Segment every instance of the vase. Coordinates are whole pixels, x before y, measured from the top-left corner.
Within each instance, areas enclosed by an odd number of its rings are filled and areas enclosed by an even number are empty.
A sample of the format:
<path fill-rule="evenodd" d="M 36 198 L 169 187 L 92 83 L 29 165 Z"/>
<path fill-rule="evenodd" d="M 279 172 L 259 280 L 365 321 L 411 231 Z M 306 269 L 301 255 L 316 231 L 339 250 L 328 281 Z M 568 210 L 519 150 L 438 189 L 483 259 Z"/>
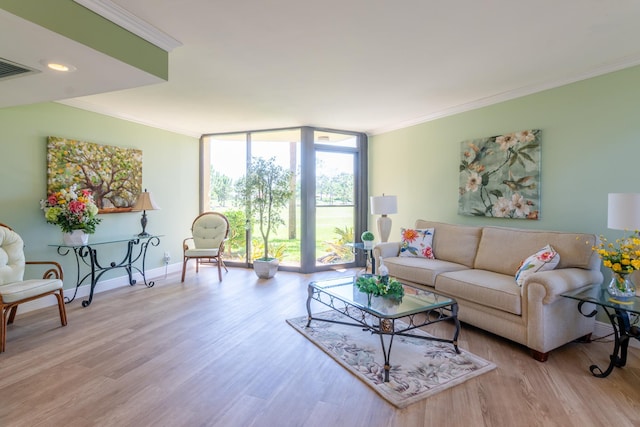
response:
<path fill-rule="evenodd" d="M 63 241 L 65 245 L 72 246 L 80 246 L 87 245 L 89 235 L 85 231 L 81 230 L 74 230 L 71 232 L 63 232 Z"/>
<path fill-rule="evenodd" d="M 607 292 L 615 299 L 625 301 L 632 299 L 636 294 L 636 288 L 634 284 L 629 277 L 629 274 L 622 274 L 613 272 L 611 280 L 607 288 Z"/>

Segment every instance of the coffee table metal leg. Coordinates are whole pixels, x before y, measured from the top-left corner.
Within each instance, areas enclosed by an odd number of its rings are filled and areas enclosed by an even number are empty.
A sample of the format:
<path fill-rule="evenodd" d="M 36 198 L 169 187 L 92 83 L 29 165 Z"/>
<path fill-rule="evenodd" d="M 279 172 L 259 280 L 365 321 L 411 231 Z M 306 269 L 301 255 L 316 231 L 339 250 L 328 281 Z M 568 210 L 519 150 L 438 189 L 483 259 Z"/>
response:
<path fill-rule="evenodd" d="M 455 323 L 455 328 L 456 328 L 452 343 L 457 354 L 461 353 L 458 347 L 458 342 L 457 342 L 460 330 L 460 323 L 457 315 L 458 311 L 458 305 L 459 304 L 455 303 L 451 305 L 451 313 Z"/>
<path fill-rule="evenodd" d="M 389 334 L 390 338 L 388 348 L 385 344 L 384 340 L 384 336 L 388 334 L 379 333 L 384 359 L 384 382 L 389 382 L 389 375 L 391 367 L 390 362 L 390 355 L 393 342 L 394 334 Z"/>
<path fill-rule="evenodd" d="M 390 355 L 392 347 L 394 336 L 395 328 L 395 324 L 394 320 L 388 319 L 380 319 L 379 328 L 378 332 L 380 336 L 381 345 L 384 358 L 384 382 L 389 382 L 389 375 L 391 366 L 390 363 Z M 390 336 L 388 348 L 386 346 L 384 340 L 385 335 Z"/>
<path fill-rule="evenodd" d="M 308 297 L 306 302 L 306 306 L 308 315 L 308 321 L 305 327 L 309 327 L 312 319 L 311 310 L 311 302 L 314 291 L 314 289 L 310 284 L 308 287 Z"/>

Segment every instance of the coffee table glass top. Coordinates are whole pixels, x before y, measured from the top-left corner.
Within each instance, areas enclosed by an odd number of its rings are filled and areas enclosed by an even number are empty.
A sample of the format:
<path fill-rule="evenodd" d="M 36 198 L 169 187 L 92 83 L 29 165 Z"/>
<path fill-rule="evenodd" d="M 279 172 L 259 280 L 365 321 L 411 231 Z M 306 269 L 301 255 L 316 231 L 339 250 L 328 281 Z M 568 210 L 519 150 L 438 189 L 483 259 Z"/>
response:
<path fill-rule="evenodd" d="M 457 302 L 451 298 L 403 284 L 405 294 L 401 301 L 396 300 L 384 297 L 375 297 L 371 298 L 371 305 L 368 304 L 368 299 L 367 294 L 359 291 L 355 284 L 356 277 L 350 276 L 341 278 L 311 282 L 309 286 L 313 288 L 335 297 L 342 301 L 352 304 L 372 313 L 381 318 L 398 318 L 442 307 L 447 307 Z"/>
<path fill-rule="evenodd" d="M 608 294 L 608 292 L 599 284 L 597 285 L 592 285 L 561 294 L 564 297 L 571 298 L 580 301 L 590 301 L 598 304 L 602 306 L 634 313 L 640 314 L 640 298 L 637 297 L 633 298 L 629 301 L 618 301 Z"/>

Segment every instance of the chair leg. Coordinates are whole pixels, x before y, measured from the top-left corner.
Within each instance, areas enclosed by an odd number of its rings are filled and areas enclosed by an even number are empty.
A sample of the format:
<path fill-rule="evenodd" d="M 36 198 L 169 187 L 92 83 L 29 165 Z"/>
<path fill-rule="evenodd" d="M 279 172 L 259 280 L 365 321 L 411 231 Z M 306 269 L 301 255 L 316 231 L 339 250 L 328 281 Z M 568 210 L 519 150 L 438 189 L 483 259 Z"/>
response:
<path fill-rule="evenodd" d="M 9 315 L 8 319 L 7 324 L 12 324 L 14 321 L 16 314 L 18 305 L 14 305 L 9 311 Z"/>
<path fill-rule="evenodd" d="M 5 306 L 2 306 L 1 320 L 0 327 L 0 353 L 4 352 L 6 347 L 6 336 L 8 316 L 10 309 Z"/>
<path fill-rule="evenodd" d="M 183 262 L 182 277 L 181 282 L 184 282 L 185 276 L 186 265 L 188 260 L 187 256 L 186 258 L 185 256 Z"/>
<path fill-rule="evenodd" d="M 55 293 L 55 295 L 58 301 L 58 305 L 61 323 L 62 326 L 66 326 L 67 324 L 66 308 L 64 302 L 64 298 L 63 291 L 64 290 L 60 289 L 59 293 Z"/>
<path fill-rule="evenodd" d="M 219 279 L 220 283 L 222 281 L 221 264 L 222 261 L 220 257 L 218 255 L 217 260 L 217 267 L 219 275 Z"/>

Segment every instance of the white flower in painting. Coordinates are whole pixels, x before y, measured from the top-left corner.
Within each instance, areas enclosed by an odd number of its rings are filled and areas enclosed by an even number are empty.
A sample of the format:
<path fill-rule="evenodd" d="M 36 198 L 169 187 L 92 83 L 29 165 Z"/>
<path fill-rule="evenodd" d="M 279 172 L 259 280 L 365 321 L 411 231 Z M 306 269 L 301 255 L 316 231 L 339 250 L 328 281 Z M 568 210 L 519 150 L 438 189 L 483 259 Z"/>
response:
<path fill-rule="evenodd" d="M 517 193 L 512 194 L 511 202 L 512 206 L 515 212 L 516 217 L 526 218 L 530 213 L 530 209 L 529 205 L 523 197 Z"/>
<path fill-rule="evenodd" d="M 508 217 L 513 208 L 510 200 L 504 197 L 500 197 L 493 206 L 493 216 L 501 218 Z"/>
<path fill-rule="evenodd" d="M 526 131 L 521 131 L 516 133 L 516 137 L 519 142 L 530 142 L 534 141 L 536 137 L 534 133 L 530 130 L 524 130 Z"/>
<path fill-rule="evenodd" d="M 516 145 L 518 141 L 515 134 L 513 133 L 509 133 L 511 134 L 507 134 L 500 136 L 496 137 L 496 144 L 497 142 L 500 146 L 501 151 L 506 151 L 510 148 Z"/>
<path fill-rule="evenodd" d="M 467 191 L 475 192 L 478 190 L 479 186 L 481 183 L 481 179 L 480 175 L 476 172 L 471 172 L 471 173 L 467 181 L 466 188 Z"/>

